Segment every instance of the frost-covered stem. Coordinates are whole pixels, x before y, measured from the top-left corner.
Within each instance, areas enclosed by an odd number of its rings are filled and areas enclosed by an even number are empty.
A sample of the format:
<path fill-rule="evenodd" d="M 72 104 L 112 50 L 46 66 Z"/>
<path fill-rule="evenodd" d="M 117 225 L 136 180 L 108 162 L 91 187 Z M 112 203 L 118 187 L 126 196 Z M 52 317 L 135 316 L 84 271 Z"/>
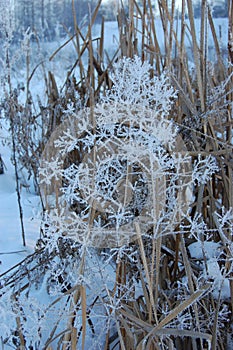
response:
<path fill-rule="evenodd" d="M 190 263 L 187 251 L 185 244 L 185 241 L 183 235 L 180 235 L 180 247 L 184 262 L 184 266 L 188 280 L 188 285 L 190 290 L 192 294 L 194 294 L 196 285 L 194 287 L 195 279 L 192 277 L 194 276 L 193 273 Z M 198 311 L 197 305 L 195 302 L 193 306 L 195 317 L 195 318 L 199 332 L 201 329 Z"/>
<path fill-rule="evenodd" d="M 59 189 L 57 183 L 55 183 L 55 201 L 56 209 L 57 209 L 59 214 L 60 214 L 59 199 Z"/>
<path fill-rule="evenodd" d="M 10 93 L 12 90 L 11 79 L 10 68 L 11 70 L 10 65 L 9 49 L 7 46 L 6 55 L 6 60 L 7 76 L 7 82 L 9 89 Z"/>
<path fill-rule="evenodd" d="M 20 217 L 21 231 L 23 243 L 23 246 L 26 246 L 25 232 L 24 228 L 23 217 L 23 211 L 21 203 L 20 187 L 19 182 L 18 164 L 17 162 L 16 151 L 15 134 L 14 129 L 13 112 L 15 111 L 10 110 L 10 126 L 12 143 L 13 162 L 15 174 L 16 186 L 17 197 L 19 212 Z M 13 107 L 11 105 L 10 109 Z"/>
<path fill-rule="evenodd" d="M 30 74 L 30 52 L 29 43 L 29 39 L 27 39 L 26 46 L 26 62 L 27 76 L 27 80 L 26 97 L 27 104 L 28 106 L 29 98 L 29 88 L 30 78 L 29 80 Z"/>
<path fill-rule="evenodd" d="M 72 340 L 72 333 L 74 328 L 74 324 L 75 318 L 77 314 L 76 310 L 76 306 L 81 299 L 82 319 L 82 329 L 83 327 L 82 336 L 82 348 L 83 350 L 85 344 L 86 328 L 86 293 L 85 286 L 83 285 L 76 285 L 76 286 L 72 295 L 71 301 L 70 304 L 70 312 L 67 326 L 67 330 L 68 330 L 65 334 L 63 340 L 63 345 L 62 350 L 66 350 L 66 343 Z M 86 250 L 84 246 L 78 274 L 79 276 L 83 276 L 84 273 L 85 263 Z"/>
<path fill-rule="evenodd" d="M 12 144 L 12 152 L 13 162 L 15 174 L 16 188 L 20 219 L 21 227 L 21 231 L 23 243 L 23 246 L 26 246 L 25 234 L 23 220 L 23 212 L 21 202 L 20 189 L 19 182 L 19 178 L 17 162 L 16 151 L 16 145 L 14 127 L 14 121 L 15 107 L 14 109 L 15 103 L 12 89 L 11 74 L 10 49 L 10 47 L 12 40 L 12 31 L 11 33 L 12 28 L 8 27 L 9 28 L 5 28 L 5 38 L 6 42 L 5 60 L 7 76 L 8 93 L 6 87 L 5 90 L 5 97 L 9 104 L 9 110 L 10 128 Z"/>
<path fill-rule="evenodd" d="M 22 330 L 22 325 L 20 317 L 18 313 L 19 313 L 19 310 L 20 306 L 16 305 L 19 303 L 18 298 L 16 294 L 13 294 L 12 297 L 13 302 L 14 300 L 14 304 L 16 316 L 15 320 L 16 320 L 17 329 L 19 336 L 20 344 L 19 348 L 22 349 L 20 348 L 24 349 L 25 347 L 25 341 L 24 336 Z"/>
<path fill-rule="evenodd" d="M 204 190 L 205 184 L 200 184 L 199 187 L 198 191 L 197 206 L 197 212 L 200 213 L 201 213 L 202 209 L 203 199 Z"/>
<path fill-rule="evenodd" d="M 155 282 L 155 300 L 156 306 L 158 305 L 159 287 L 160 273 L 159 275 L 160 267 L 161 251 L 162 241 L 162 237 L 160 234 L 158 237 L 154 237 L 153 242 L 152 249 L 151 270 L 151 285 L 152 285 L 154 278 L 154 260 L 155 262 L 155 269 L 156 273 Z M 153 208 L 154 212 L 153 214 L 155 219 L 157 219 L 159 215 L 159 206 L 158 202 L 156 198 L 156 192 L 159 188 L 158 178 L 154 178 L 153 167 L 153 161 L 154 160 L 150 159 L 150 163 L 151 169 L 150 168 L 152 178 L 152 182 L 154 185 L 152 186 L 153 196 Z"/>
<path fill-rule="evenodd" d="M 132 180 L 132 169 L 128 161 L 127 159 L 127 169 L 125 183 L 124 200 L 123 204 L 125 208 L 127 201 L 127 200 L 129 193 L 129 187 Z"/>
<path fill-rule="evenodd" d="M 232 143 L 232 130 L 233 108 L 233 102 L 232 104 L 233 98 L 232 86 L 233 84 L 233 5 L 232 1 L 229 0 L 228 3 L 228 59 L 229 63 L 228 70 L 228 75 L 230 78 L 230 80 L 227 88 L 227 92 L 231 92 L 227 97 L 229 102 L 228 105 L 228 124 L 226 132 L 227 134 L 227 142 Z M 227 165 L 227 173 L 229 184 L 229 207 L 233 207 L 233 188 L 232 183 L 233 177 L 232 166 Z"/>
<path fill-rule="evenodd" d="M 64 336 L 62 350 L 64 350 L 66 349 L 66 345 L 70 340 L 71 342 L 71 330 L 73 329 L 75 317 L 76 317 L 76 307 L 75 307 L 80 299 L 81 296 L 80 291 L 80 286 L 77 286 L 76 290 L 74 292 L 73 296 L 71 297 L 70 308 L 70 313 L 67 326 L 67 331 Z"/>

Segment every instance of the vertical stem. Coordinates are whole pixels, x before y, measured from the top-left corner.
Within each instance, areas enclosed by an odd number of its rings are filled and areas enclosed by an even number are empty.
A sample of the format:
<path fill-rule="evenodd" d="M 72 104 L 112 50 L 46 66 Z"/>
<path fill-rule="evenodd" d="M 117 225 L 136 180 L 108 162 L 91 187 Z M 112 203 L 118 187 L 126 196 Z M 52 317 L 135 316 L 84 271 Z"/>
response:
<path fill-rule="evenodd" d="M 22 239 L 23 241 L 23 246 L 26 246 L 25 232 L 24 228 L 23 217 L 23 211 L 21 203 L 20 187 L 19 182 L 19 178 L 17 162 L 16 153 L 16 146 L 15 139 L 14 124 L 13 117 L 14 109 L 12 112 L 12 105 L 14 105 L 13 102 L 11 106 L 10 117 L 10 125 L 12 142 L 13 154 L 13 160 L 15 173 L 16 185 L 17 198 L 19 211 L 21 228 Z"/>
<path fill-rule="evenodd" d="M 175 6 L 175 2 L 176 1 L 172 0 L 171 9 L 170 26 L 168 46 L 168 50 L 167 65 L 169 68 L 171 67 L 172 57 L 173 38 L 174 24 L 174 20 Z"/>
<path fill-rule="evenodd" d="M 146 61 L 145 60 L 145 34 L 146 24 L 145 20 L 146 10 L 146 0 L 144 0 L 143 3 L 143 7 L 142 24 L 142 35 L 141 48 L 141 52 L 142 62 Z"/>
<path fill-rule="evenodd" d="M 11 73 L 10 75 L 11 70 L 9 52 L 10 38 L 9 40 L 8 35 L 6 32 L 7 40 L 6 61 L 7 74 L 7 78 L 9 90 L 9 96 L 7 93 L 7 97 L 9 101 L 10 110 L 9 108 L 10 127 L 12 143 L 13 161 L 14 169 L 15 173 L 16 187 L 17 199 L 19 211 L 21 230 L 22 238 L 23 242 L 23 246 L 26 246 L 25 232 L 24 228 L 23 217 L 23 211 L 21 203 L 20 187 L 19 182 L 19 176 L 17 163 L 16 150 L 15 134 L 14 130 L 14 126 L 15 104 L 14 97 L 13 95 L 11 81 Z"/>
<path fill-rule="evenodd" d="M 156 53 L 155 57 L 156 61 L 156 70 L 159 75 L 161 72 L 160 62 L 162 54 L 161 56 L 161 53 L 159 43 L 156 32 L 154 16 L 153 15 L 153 11 L 152 7 L 151 0 L 148 0 L 149 13 L 151 22 L 151 29 L 150 40 L 152 40 L 152 35 L 153 37 L 153 44 L 152 42 L 150 43 L 154 45 L 155 49 L 155 53 Z"/>
<path fill-rule="evenodd" d="M 26 104 L 28 107 L 29 99 L 29 87 L 30 79 L 29 81 L 30 73 L 30 46 L 29 39 L 27 39 L 26 50 L 26 63 L 27 77 L 26 94 Z"/>
<path fill-rule="evenodd" d="M 128 41 L 127 56 L 132 58 L 133 56 L 133 42 L 134 24 L 134 4 L 133 0 L 129 0 L 129 24 Z"/>
<path fill-rule="evenodd" d="M 199 94 L 201 105 L 201 111 L 204 112 L 205 108 L 204 96 L 203 89 L 203 85 L 201 72 L 200 61 L 200 55 L 196 37 L 196 32 L 195 27 L 193 10 L 192 6 L 192 2 L 191 0 L 187 0 L 188 12 L 190 24 L 191 33 L 192 37 L 193 48 L 194 60 L 196 69 L 197 79 L 198 92 Z"/>
<path fill-rule="evenodd" d="M 233 82 L 233 4 L 231 0 L 229 0 L 228 3 L 228 59 L 229 63 L 228 70 L 228 76 L 231 76 L 231 78 L 228 85 L 227 92 L 232 92 L 229 94 L 228 101 L 229 101 L 228 106 L 228 124 L 226 132 L 227 140 L 227 141 L 230 145 L 232 142 L 232 131 L 233 109 L 233 94 L 232 90 Z M 227 173 L 229 185 L 229 207 L 233 207 L 233 187 L 232 183 L 233 179 L 233 174 L 232 167 L 228 165 L 227 168 Z"/>
<path fill-rule="evenodd" d="M 203 86 L 204 102 L 206 105 L 206 92 L 207 94 L 206 88 L 207 90 L 206 83 L 206 72 L 207 52 L 206 48 L 207 42 L 207 34 L 206 11 L 206 0 L 202 0 L 201 9 L 201 19 L 200 38 L 200 60 L 201 66 L 200 64 L 202 78 Z"/>

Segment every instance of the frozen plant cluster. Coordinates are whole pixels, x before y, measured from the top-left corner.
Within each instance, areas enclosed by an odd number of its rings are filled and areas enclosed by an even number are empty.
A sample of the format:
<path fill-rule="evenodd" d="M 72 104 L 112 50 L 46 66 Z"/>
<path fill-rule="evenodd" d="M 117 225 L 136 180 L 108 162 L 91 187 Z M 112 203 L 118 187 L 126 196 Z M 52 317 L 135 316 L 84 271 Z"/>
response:
<path fill-rule="evenodd" d="M 219 169 L 216 163 L 216 161 L 214 157 L 210 155 L 203 158 L 199 155 L 198 154 L 198 158 L 194 163 L 194 168 L 192 172 L 192 176 L 193 182 L 197 181 L 198 185 L 205 184 L 211 179 L 212 175 L 216 173 Z"/>
<path fill-rule="evenodd" d="M 135 56 L 133 60 L 125 57 L 117 62 L 114 66 L 114 71 L 111 77 L 113 84 L 112 88 L 103 99 L 103 102 L 108 103 L 114 102 L 118 104 L 122 104 L 128 106 L 135 106 L 153 107 L 154 113 L 163 117 L 167 116 L 172 107 L 172 103 L 177 96 L 177 93 L 169 83 L 169 79 L 165 72 L 159 76 L 155 75 L 154 69 L 147 61 L 142 62 L 140 57 Z"/>
<path fill-rule="evenodd" d="M 165 244 L 167 237 L 174 243 L 177 236 L 189 232 L 190 238 L 200 242 L 209 239 L 207 226 L 200 214 L 191 219 L 189 215 L 189 204 L 192 199 L 192 189 L 197 183 L 204 186 L 218 169 L 212 157 L 198 157 L 193 168 L 182 139 L 170 115 L 172 105 L 177 95 L 165 74 L 159 77 L 153 75 L 151 65 L 137 57 L 133 59 L 124 58 L 115 65 L 112 77 L 113 88 L 97 105 L 74 114 L 72 110 L 65 113 L 66 119 L 53 133 L 44 152 L 40 168 L 41 190 L 45 197 L 45 214 L 41 229 L 43 233 L 34 258 L 23 267 L 17 276 L 13 275 L 9 280 L 19 280 L 13 291 L 3 290 L 6 299 L 19 294 L 17 309 L 8 303 L 2 312 L 14 314 L 16 322 L 4 331 L 4 342 L 13 346 L 18 321 L 21 326 L 27 346 L 32 345 L 36 349 L 63 344 L 68 348 L 74 346 L 72 342 L 76 336 L 78 349 L 85 343 L 86 348 L 103 349 L 107 337 L 120 340 L 122 326 L 131 331 L 135 348 L 141 340 L 142 330 L 141 324 L 151 331 L 151 324 L 142 321 L 150 312 L 150 318 L 154 317 L 153 303 L 154 294 L 158 293 L 156 311 L 161 320 L 167 320 L 163 328 L 167 335 L 176 333 L 177 329 L 185 335 L 195 335 L 196 330 L 204 338 L 215 315 L 212 311 L 204 310 L 204 319 L 191 318 L 190 308 L 198 300 L 192 311 L 203 314 L 203 305 L 198 301 L 212 289 L 206 283 L 210 277 L 203 264 L 198 265 L 196 276 L 189 281 L 181 274 L 191 266 L 185 266 L 185 257 L 177 253 L 177 282 L 170 282 L 165 270 L 163 281 L 165 287 L 161 294 L 159 281 L 157 290 L 151 290 L 152 282 L 157 279 L 160 266 L 175 253 Z M 215 217 L 223 232 L 233 217 L 229 214 Z M 228 316 L 228 311 L 221 305 L 218 323 L 224 323 Z M 172 308 L 183 303 L 188 306 L 175 315 Z M 163 253 L 157 258 L 155 252 L 155 241 Z M 31 321 L 36 338 L 34 344 L 29 327 Z M 152 257 L 155 268 L 150 270 L 150 263 L 146 263 Z M 28 279 L 29 285 L 28 289 L 20 291 Z M 130 316 L 142 323 L 134 325 Z M 179 223 L 186 216 L 186 226 Z M 134 305 L 137 312 L 136 317 L 132 313 Z M 41 297 L 47 306 L 40 304 Z M 211 319 L 205 317 L 209 311 Z M 169 268 L 174 264 L 170 259 Z"/>
<path fill-rule="evenodd" d="M 185 155 L 186 149 L 175 125 L 169 118 L 169 113 L 177 93 L 171 86 L 166 75 L 149 77 L 153 70 L 148 62 L 143 63 L 138 56 L 133 59 L 124 58 L 115 65 L 112 78 L 113 87 L 101 101 L 96 106 L 82 110 L 74 116 L 73 112 L 55 132 L 45 150 L 40 173 L 42 192 L 47 193 L 56 192 L 55 186 L 59 191 L 56 202 L 65 212 L 64 220 L 73 224 L 73 230 L 69 230 L 69 235 L 84 245 L 100 247 L 112 247 L 126 244 L 135 239 L 135 221 L 139 222 L 144 233 L 162 217 L 175 224 L 181 211 L 185 212 L 189 199 L 186 195 L 192 180 L 190 176 L 190 159 Z M 49 185 L 53 180 L 54 186 Z"/>

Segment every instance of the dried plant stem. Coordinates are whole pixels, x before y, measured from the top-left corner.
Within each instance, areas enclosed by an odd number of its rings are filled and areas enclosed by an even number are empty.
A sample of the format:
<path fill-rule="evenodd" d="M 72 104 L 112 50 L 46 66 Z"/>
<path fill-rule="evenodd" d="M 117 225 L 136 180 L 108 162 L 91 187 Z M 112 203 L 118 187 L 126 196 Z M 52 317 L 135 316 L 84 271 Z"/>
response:
<path fill-rule="evenodd" d="M 23 217 L 23 210 L 21 202 L 20 184 L 18 166 L 18 162 L 16 154 L 16 141 L 14 127 L 14 111 L 13 109 L 10 113 L 10 127 L 11 131 L 12 149 L 12 153 L 14 168 L 15 173 L 16 189 L 17 197 L 19 212 L 20 219 L 21 231 L 23 246 L 26 246 L 26 241 Z M 12 103 L 13 107 L 14 105 L 14 100 Z"/>
<path fill-rule="evenodd" d="M 153 292 L 153 287 L 151 283 L 151 277 L 150 279 L 149 269 L 145 252 L 142 240 L 142 235 L 140 227 L 138 222 L 136 222 L 135 225 L 136 232 L 137 234 L 140 252 L 142 260 L 143 266 L 145 270 L 146 277 L 148 285 L 150 302 L 149 315 L 149 319 L 152 319 L 152 315 L 151 313 L 153 309 L 153 315 L 156 322 L 157 324 L 158 322 L 157 315 L 154 297 Z"/>
<path fill-rule="evenodd" d="M 199 50 L 196 37 L 196 32 L 194 20 L 193 10 L 192 6 L 192 2 L 191 0 L 187 0 L 188 11 L 190 24 L 191 30 L 192 41 L 193 47 L 193 51 L 195 64 L 197 77 L 197 83 L 199 92 L 199 96 L 201 104 L 201 111 L 204 112 L 205 110 L 205 106 L 204 95 L 202 79 L 201 75 L 200 64 L 200 59 Z"/>

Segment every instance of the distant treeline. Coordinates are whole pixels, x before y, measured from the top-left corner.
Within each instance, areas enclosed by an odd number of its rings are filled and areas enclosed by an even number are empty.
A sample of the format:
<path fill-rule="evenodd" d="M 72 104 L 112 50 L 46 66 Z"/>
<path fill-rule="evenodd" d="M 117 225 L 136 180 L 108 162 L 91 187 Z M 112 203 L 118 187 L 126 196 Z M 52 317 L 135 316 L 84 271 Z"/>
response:
<path fill-rule="evenodd" d="M 223 0 L 221 1 L 212 1 L 212 15 L 214 18 L 227 17 L 228 17 L 228 0 Z M 203 2 L 199 1 L 194 4 L 194 16 L 197 18 L 201 16 L 201 9 L 202 3 Z"/>
<path fill-rule="evenodd" d="M 62 36 L 69 32 L 74 32 L 74 15 L 78 25 L 81 26 L 86 21 L 87 23 L 97 5 L 98 0 L 74 0 L 73 5 L 71 0 L 19 0 L 15 1 L 11 11 L 16 41 L 29 28 L 39 36 L 40 36 L 47 40 L 52 40 L 56 34 Z M 101 22 L 103 15 L 106 20 L 111 20 L 116 19 L 116 1 L 110 0 L 110 1 L 101 5 L 97 15 L 96 22 Z"/>

